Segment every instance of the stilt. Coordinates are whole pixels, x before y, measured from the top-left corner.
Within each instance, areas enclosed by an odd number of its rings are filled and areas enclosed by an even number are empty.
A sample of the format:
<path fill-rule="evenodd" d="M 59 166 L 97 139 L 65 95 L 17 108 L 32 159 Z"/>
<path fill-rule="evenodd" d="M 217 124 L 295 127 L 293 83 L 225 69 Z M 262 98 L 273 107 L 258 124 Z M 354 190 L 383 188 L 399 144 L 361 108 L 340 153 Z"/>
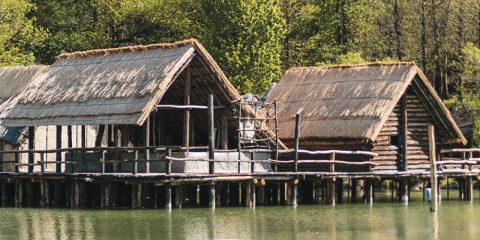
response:
<path fill-rule="evenodd" d="M 137 201 L 137 208 L 143 208 L 143 184 L 141 183 L 139 183 L 137 187 L 137 191 L 136 195 Z"/>
<path fill-rule="evenodd" d="M 177 185 L 175 189 L 175 207 L 180 208 L 182 208 L 183 202 L 183 185 Z"/>
<path fill-rule="evenodd" d="M 336 189 L 335 191 L 336 185 L 336 180 L 335 178 L 333 179 L 328 179 L 327 182 L 327 198 L 326 203 L 328 204 L 335 205 L 336 203 Z"/>
<path fill-rule="evenodd" d="M 294 180 L 293 184 L 292 185 L 292 189 L 293 187 L 292 192 L 293 196 L 292 197 L 292 206 L 297 206 L 298 204 L 298 183 L 297 181 L 299 180 Z"/>
<path fill-rule="evenodd" d="M 106 186 L 105 183 L 100 183 L 100 207 L 102 210 L 105 206 L 105 190 Z"/>
<path fill-rule="evenodd" d="M 430 210 L 433 212 L 437 211 L 438 199 L 438 191 L 437 172 L 436 159 L 435 140 L 434 127 L 431 123 L 428 127 L 429 150 L 430 168 L 430 172 L 431 176 L 430 176 L 432 191 L 432 197 L 431 195 L 432 202 Z"/>
<path fill-rule="evenodd" d="M 74 184 L 74 203 L 75 201 L 74 206 L 77 208 L 81 207 L 80 206 L 80 183 L 77 181 L 75 181 Z"/>
<path fill-rule="evenodd" d="M 352 180 L 351 178 L 351 190 L 350 188 L 351 194 L 351 202 L 353 203 L 357 202 L 357 179 L 353 178 Z"/>
<path fill-rule="evenodd" d="M 464 198 L 464 194 L 463 179 L 459 178 L 457 178 L 457 182 L 459 187 L 459 197 L 458 195 L 459 200 L 463 200 Z"/>
<path fill-rule="evenodd" d="M 408 183 L 408 179 L 403 179 L 401 180 L 400 181 L 400 190 L 399 188 L 400 194 L 400 201 L 406 203 L 408 203 L 409 199 L 408 194 L 409 188 Z"/>
<path fill-rule="evenodd" d="M 22 207 L 23 203 L 23 182 L 20 181 L 15 183 L 15 207 Z"/>
<path fill-rule="evenodd" d="M 171 183 L 167 182 L 166 184 L 165 182 L 165 201 L 166 199 L 165 209 L 171 210 L 172 208 L 172 198 Z"/>
<path fill-rule="evenodd" d="M 39 204 L 41 208 L 45 207 L 46 203 L 45 198 L 46 200 L 46 198 L 45 194 L 46 196 L 45 188 L 46 190 L 45 184 L 45 180 L 41 180 L 40 183 L 40 202 Z"/>
<path fill-rule="evenodd" d="M 1 206 L 3 207 L 7 207 L 7 188 L 6 190 L 7 185 L 3 180 L 1 183 Z"/>
<path fill-rule="evenodd" d="M 450 190 L 449 183 L 449 179 L 450 178 L 446 177 L 446 186 L 447 190 L 446 188 L 447 192 L 447 201 L 450 200 Z"/>
<path fill-rule="evenodd" d="M 75 184 L 72 180 L 72 182 L 70 182 L 69 191 L 70 199 L 69 197 L 70 202 L 69 206 L 71 207 L 69 208 L 74 208 L 75 206 Z"/>
<path fill-rule="evenodd" d="M 373 204 L 373 180 L 371 179 L 366 179 L 365 182 L 365 204 Z"/>
<path fill-rule="evenodd" d="M 473 179 L 472 177 L 468 177 L 467 179 L 468 191 L 468 201 L 473 202 Z"/>
<path fill-rule="evenodd" d="M 336 182 L 336 202 L 341 203 L 343 202 L 343 180 L 342 178 L 338 178 Z"/>
<path fill-rule="evenodd" d="M 210 187 L 209 203 L 209 207 L 211 208 L 215 208 L 216 206 L 216 201 L 215 186 L 215 182 L 211 182 Z"/>
<path fill-rule="evenodd" d="M 137 197 L 138 185 L 136 184 L 132 184 L 131 187 L 131 208 L 133 209 L 137 208 L 138 203 L 137 202 Z"/>
<path fill-rule="evenodd" d="M 112 183 L 105 183 L 104 186 L 104 195 L 105 193 L 104 200 L 104 207 L 108 208 L 110 207 L 110 203 L 111 199 L 110 199 L 112 188 Z"/>
<path fill-rule="evenodd" d="M 34 206 L 33 201 L 33 195 L 32 182 L 29 180 L 25 182 L 26 198 L 27 205 L 28 207 L 32 207 Z"/>

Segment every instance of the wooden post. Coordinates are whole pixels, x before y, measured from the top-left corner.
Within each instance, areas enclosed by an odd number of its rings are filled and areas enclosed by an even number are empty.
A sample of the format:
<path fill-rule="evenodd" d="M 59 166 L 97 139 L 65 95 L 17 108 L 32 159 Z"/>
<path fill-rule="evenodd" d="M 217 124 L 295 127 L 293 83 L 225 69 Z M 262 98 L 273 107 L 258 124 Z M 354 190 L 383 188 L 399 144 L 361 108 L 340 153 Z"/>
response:
<path fill-rule="evenodd" d="M 178 208 L 182 208 L 183 202 L 183 186 L 185 185 L 177 185 L 175 189 L 175 206 Z"/>
<path fill-rule="evenodd" d="M 225 110 L 222 116 L 221 129 L 221 149 L 226 150 L 228 149 L 228 121 Z"/>
<path fill-rule="evenodd" d="M 172 195 L 171 184 L 170 182 L 166 182 L 165 185 L 165 196 L 166 202 L 165 209 L 170 210 L 172 209 Z"/>
<path fill-rule="evenodd" d="M 150 157 L 150 151 L 148 147 L 150 146 L 150 117 L 151 116 L 147 117 L 145 124 L 145 147 L 146 145 L 145 152 L 145 158 L 146 160 L 144 165 L 145 167 L 145 173 L 149 173 L 150 171 L 150 161 L 149 163 Z"/>
<path fill-rule="evenodd" d="M 187 109 L 184 111 L 183 132 L 183 147 L 185 147 L 186 148 L 186 152 L 189 152 L 190 138 L 190 111 L 191 110 Z M 190 101 L 191 81 L 191 75 L 190 66 L 187 66 L 185 70 L 185 75 L 184 104 L 186 105 L 190 105 Z"/>
<path fill-rule="evenodd" d="M 407 152 L 408 154 L 407 147 L 407 138 L 408 134 L 407 123 L 407 93 L 406 93 L 402 96 L 401 103 L 401 117 L 400 121 L 401 123 L 400 152 L 401 157 L 400 160 L 402 161 L 401 168 L 402 171 L 407 171 Z"/>
<path fill-rule="evenodd" d="M 278 144 L 279 146 L 278 129 L 278 116 L 277 112 L 278 108 L 278 104 L 277 100 L 274 101 L 275 121 L 275 160 L 278 160 L 279 156 L 279 149 Z M 278 171 L 278 167 L 276 163 L 275 162 L 274 168 L 274 172 L 276 172 Z"/>
<path fill-rule="evenodd" d="M 34 133 L 35 128 L 33 127 L 28 127 L 28 149 L 30 150 L 28 154 L 28 173 L 33 173 L 34 167 L 34 155 L 33 151 L 34 149 L 34 145 L 35 131 Z"/>
<path fill-rule="evenodd" d="M 169 176 L 171 175 L 172 165 L 172 160 L 167 158 L 165 164 L 166 162 L 166 175 Z M 167 148 L 166 151 L 166 156 L 169 157 L 172 155 L 171 150 L 171 148 Z"/>
<path fill-rule="evenodd" d="M 237 146 L 238 156 L 239 163 L 238 161 L 238 173 L 242 172 L 241 171 L 241 161 L 240 163 L 241 157 L 241 148 L 242 136 L 241 132 L 242 110 L 242 102 L 241 97 L 238 101 L 239 110 L 238 121 L 238 132 L 237 136 L 238 140 Z"/>
<path fill-rule="evenodd" d="M 74 195 L 75 208 L 79 208 L 80 207 L 81 195 L 81 191 L 80 187 L 81 189 L 80 183 L 79 181 L 75 181 L 74 183 L 74 187 L 75 197 Z"/>
<path fill-rule="evenodd" d="M 45 196 L 46 194 L 45 187 L 46 189 L 45 184 L 45 180 L 41 179 L 43 180 L 40 180 L 40 204 L 39 204 L 41 208 L 45 207 L 46 201 L 45 202 L 46 197 Z"/>
<path fill-rule="evenodd" d="M 62 168 L 61 164 L 62 158 L 62 153 L 60 150 L 62 147 L 62 126 L 56 126 L 56 160 L 54 161 L 58 162 L 56 164 L 56 173 L 61 173 L 61 168 Z"/>
<path fill-rule="evenodd" d="M 131 184 L 131 208 L 133 209 L 137 208 L 138 203 L 137 202 L 137 197 L 138 185 L 136 184 Z"/>
<path fill-rule="evenodd" d="M 82 148 L 86 148 L 86 127 L 87 126 L 83 125 L 81 127 L 81 146 Z"/>
<path fill-rule="evenodd" d="M 8 186 L 6 184 L 3 180 L 1 183 L 1 205 L 2 207 L 6 207 L 7 205 L 7 191 L 6 187 Z"/>
<path fill-rule="evenodd" d="M 209 174 L 213 174 L 214 172 L 214 161 L 213 163 L 214 157 L 214 147 L 215 139 L 214 141 L 215 136 L 214 121 L 214 102 L 213 95 L 211 94 L 209 95 L 208 108 L 208 142 L 209 170 Z"/>
<path fill-rule="evenodd" d="M 365 203 L 368 204 L 373 204 L 373 180 L 371 179 L 366 179 L 365 182 Z"/>
<path fill-rule="evenodd" d="M 142 208 L 143 206 L 143 189 L 144 187 L 142 183 L 138 183 L 137 186 L 136 199 L 137 197 L 137 208 Z"/>
<path fill-rule="evenodd" d="M 72 127 L 70 124 L 67 128 L 67 146 L 69 149 L 73 148 L 73 142 Z M 75 162 L 73 151 L 70 151 L 70 162 L 73 163 Z M 75 171 L 75 164 L 70 164 L 71 168 L 71 173 L 74 173 Z"/>
<path fill-rule="evenodd" d="M 428 127 L 429 149 L 429 153 L 431 172 L 431 177 L 430 175 L 432 193 L 431 200 L 432 201 L 431 208 L 430 210 L 433 212 L 437 211 L 438 197 L 437 190 L 438 192 L 437 181 L 437 177 L 436 156 L 436 152 L 434 127 L 431 123 Z"/>
<path fill-rule="evenodd" d="M 341 203 L 343 202 L 343 184 L 344 182 L 342 178 L 338 178 L 336 182 L 336 202 Z"/>
<path fill-rule="evenodd" d="M 403 202 L 408 203 L 409 201 L 409 183 L 408 179 L 405 178 L 400 180 L 400 187 L 399 191 L 401 195 L 400 197 L 400 201 Z"/>
<path fill-rule="evenodd" d="M 23 183 L 22 181 L 18 181 L 16 182 L 15 183 L 15 207 L 22 207 L 23 203 Z"/>
<path fill-rule="evenodd" d="M 210 190 L 209 201 L 209 205 L 211 208 L 215 208 L 216 206 L 216 199 L 215 186 L 215 182 L 212 181 L 210 185 Z"/>
<path fill-rule="evenodd" d="M 100 207 L 102 210 L 105 206 L 105 183 L 101 182 L 103 183 L 100 183 Z"/>
<path fill-rule="evenodd" d="M 138 150 L 135 150 L 134 157 L 134 159 L 132 163 L 132 174 L 135 174 L 133 175 L 137 174 L 138 170 L 138 159 L 139 155 Z"/>
<path fill-rule="evenodd" d="M 250 205 L 249 207 L 255 208 L 256 206 L 256 187 L 254 183 L 253 182 L 249 182 L 250 192 Z"/>
<path fill-rule="evenodd" d="M 292 206 L 297 206 L 298 204 L 298 179 L 295 179 L 292 184 L 293 190 L 292 202 Z"/>
<path fill-rule="evenodd" d="M 298 157 L 299 143 L 299 139 L 301 119 L 301 111 L 303 110 L 299 110 L 296 114 L 295 123 L 295 134 L 294 153 L 294 172 L 298 172 Z"/>
<path fill-rule="evenodd" d="M 470 202 L 473 202 L 473 177 L 467 177 L 468 193 L 467 197 Z"/>
<path fill-rule="evenodd" d="M 357 201 L 357 179 L 353 178 L 351 180 L 351 202 L 354 203 Z"/>

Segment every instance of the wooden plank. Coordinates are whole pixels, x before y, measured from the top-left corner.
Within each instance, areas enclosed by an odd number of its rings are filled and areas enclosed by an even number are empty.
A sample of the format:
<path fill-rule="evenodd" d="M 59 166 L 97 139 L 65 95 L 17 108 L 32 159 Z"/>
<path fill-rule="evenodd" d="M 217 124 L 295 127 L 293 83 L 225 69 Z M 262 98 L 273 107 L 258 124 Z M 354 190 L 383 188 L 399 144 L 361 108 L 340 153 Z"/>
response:
<path fill-rule="evenodd" d="M 190 111 L 191 110 L 187 109 L 184 111 L 183 132 L 183 145 L 186 149 L 186 153 L 187 152 L 189 151 L 190 139 Z M 190 106 L 191 79 L 191 75 L 190 66 L 187 66 L 185 70 L 185 75 L 184 104 L 188 106 L 189 104 Z"/>
<path fill-rule="evenodd" d="M 430 150 L 429 148 L 430 165 L 431 169 L 430 170 L 431 174 L 430 176 L 432 191 L 431 189 L 432 195 L 431 199 L 432 197 L 431 211 L 435 212 L 437 209 L 438 198 L 437 195 L 438 188 L 437 183 L 437 173 L 436 158 L 435 139 L 434 126 L 429 124 L 428 129 L 429 142 Z"/>
<path fill-rule="evenodd" d="M 208 107 L 209 105 L 208 112 L 208 139 L 209 155 L 209 159 L 214 159 L 214 146 L 215 142 L 214 137 L 215 139 L 214 118 L 214 111 L 213 107 L 214 103 L 213 95 L 210 94 L 208 100 Z M 214 173 L 214 162 L 210 160 L 209 165 L 209 173 L 212 174 Z"/>
<path fill-rule="evenodd" d="M 30 150 L 34 150 L 34 146 L 35 132 L 35 127 L 28 127 L 28 149 Z M 33 152 L 29 152 L 28 155 L 28 162 L 29 164 L 33 164 L 34 162 L 34 154 Z M 33 173 L 34 167 L 34 165 L 28 165 L 28 171 L 29 173 Z"/>

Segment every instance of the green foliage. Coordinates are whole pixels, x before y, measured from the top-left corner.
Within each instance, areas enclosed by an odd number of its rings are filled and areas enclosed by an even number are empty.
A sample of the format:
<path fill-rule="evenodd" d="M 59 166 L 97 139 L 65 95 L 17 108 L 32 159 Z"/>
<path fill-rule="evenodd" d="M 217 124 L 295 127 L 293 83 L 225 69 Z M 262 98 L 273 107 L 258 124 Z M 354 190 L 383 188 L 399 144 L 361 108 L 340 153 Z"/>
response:
<path fill-rule="evenodd" d="M 249 92 L 261 94 L 271 85 L 272 81 L 277 80 L 281 74 L 281 63 L 280 54 L 284 37 L 284 23 L 280 9 L 274 0 L 203 0 L 202 5 L 206 18 L 208 35 L 207 38 L 208 48 L 235 86 L 243 93 Z"/>
<path fill-rule="evenodd" d="M 480 119 L 476 119 L 474 122 L 472 140 L 472 144 L 476 147 L 480 147 Z"/>
<path fill-rule="evenodd" d="M 472 78 L 476 80 L 478 75 L 480 72 L 480 49 L 476 47 L 473 43 L 469 42 L 465 45 L 465 46 L 462 51 L 464 55 L 464 75 L 468 77 Z"/>
<path fill-rule="evenodd" d="M 359 64 L 366 63 L 366 61 L 364 60 L 359 52 L 348 52 L 348 53 L 340 55 L 337 59 L 337 63 L 340 64 Z"/>
<path fill-rule="evenodd" d="M 41 44 L 44 38 L 44 34 L 42 30 L 34 26 L 35 18 L 29 18 L 28 14 L 33 10 L 34 6 L 25 0 L 2 0 L 0 3 L 0 66 L 15 65 L 26 65 L 31 64 L 35 61 L 34 50 L 37 45 Z"/>

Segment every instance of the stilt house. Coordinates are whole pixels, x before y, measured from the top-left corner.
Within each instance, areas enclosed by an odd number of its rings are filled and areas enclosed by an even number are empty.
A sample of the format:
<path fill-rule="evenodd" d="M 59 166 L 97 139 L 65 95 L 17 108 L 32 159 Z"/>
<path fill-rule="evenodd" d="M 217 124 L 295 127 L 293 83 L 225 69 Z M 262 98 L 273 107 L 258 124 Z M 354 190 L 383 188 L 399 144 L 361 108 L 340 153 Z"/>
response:
<path fill-rule="evenodd" d="M 426 77 L 414 63 L 408 62 L 398 63 L 376 63 L 361 65 L 321 67 L 307 67 L 290 69 L 268 95 L 267 103 L 278 102 L 279 127 L 279 137 L 288 147 L 293 147 L 295 120 L 296 113 L 301 109 L 300 148 L 311 150 L 333 149 L 342 150 L 358 150 L 371 151 L 378 154 L 370 159 L 353 159 L 353 161 L 371 161 L 376 164 L 370 168 L 339 165 L 335 170 L 340 172 L 367 171 L 377 173 L 403 173 L 407 171 L 411 174 L 428 174 L 430 167 L 428 126 L 433 124 L 438 154 L 441 147 L 451 143 L 465 144 L 466 140 L 445 106 L 430 84 Z M 316 164 L 314 168 L 318 171 L 329 171 L 328 166 Z M 313 168 L 313 165 L 302 165 L 300 169 Z"/>
<path fill-rule="evenodd" d="M 219 67 L 201 44 L 194 39 L 168 44 L 159 44 L 95 50 L 65 54 L 58 57 L 57 61 L 40 74 L 20 95 L 17 102 L 5 119 L 5 124 L 10 127 L 27 126 L 32 129 L 42 126 L 90 126 L 97 129 L 93 149 L 83 144 L 83 150 L 70 150 L 67 159 L 55 159 L 54 164 L 65 164 L 69 166 L 67 171 L 86 172 L 130 172 L 137 170 L 128 159 L 144 159 L 138 167 L 139 173 L 166 172 L 165 163 L 150 161 L 162 157 L 166 146 L 180 146 L 183 150 L 176 156 L 204 159 L 208 158 L 206 148 L 212 140 L 215 149 L 220 150 L 214 157 L 227 161 L 253 157 L 239 152 L 239 142 L 243 138 L 239 131 L 239 118 L 254 117 L 256 111 L 245 105 L 239 104 L 240 96 Z M 193 162 L 175 162 L 172 171 L 181 173 L 188 172 L 209 172 L 209 162 L 191 161 Z M 257 123 L 254 136 L 266 140 L 256 147 L 268 149 L 275 145 L 274 133 L 267 128 L 265 123 Z M 250 170 L 249 164 L 225 163 L 216 164 L 216 172 L 237 172 Z M 210 95 L 213 96 L 214 113 L 213 133 L 209 132 L 208 122 L 210 117 L 207 110 Z M 271 158 L 267 154 L 256 153 L 256 158 L 265 159 Z M 268 165 L 257 164 L 258 169 L 266 171 L 270 169 Z M 30 163 L 37 163 L 41 156 L 31 156 Z M 57 141 L 62 141 L 62 130 L 58 129 Z M 110 149 L 100 149 L 102 140 Z M 134 151 L 134 147 L 143 147 L 144 151 Z M 71 170 L 70 161 L 77 162 Z M 68 133 L 68 141 L 72 141 L 72 135 Z M 85 142 L 83 133 L 79 141 Z"/>

